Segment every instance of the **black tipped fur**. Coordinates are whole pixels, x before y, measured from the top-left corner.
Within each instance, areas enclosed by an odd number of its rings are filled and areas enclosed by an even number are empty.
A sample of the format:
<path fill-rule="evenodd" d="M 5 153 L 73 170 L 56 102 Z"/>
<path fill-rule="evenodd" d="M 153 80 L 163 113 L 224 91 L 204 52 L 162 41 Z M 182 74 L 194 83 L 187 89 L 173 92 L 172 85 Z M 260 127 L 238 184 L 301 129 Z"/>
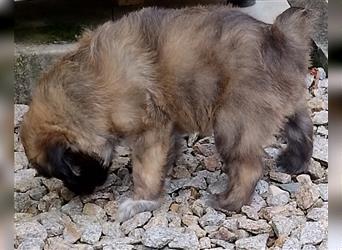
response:
<path fill-rule="evenodd" d="M 92 192 L 96 186 L 102 185 L 105 181 L 107 177 L 107 171 L 108 169 L 103 166 L 103 163 L 96 158 L 92 156 L 85 154 L 81 152 L 74 152 L 69 149 L 65 149 L 63 145 L 56 145 L 48 150 L 48 161 L 51 167 L 50 171 L 52 176 L 62 180 L 65 186 L 75 193 L 78 194 L 88 194 Z"/>
<path fill-rule="evenodd" d="M 285 134 L 287 141 L 287 147 L 285 151 L 281 154 L 278 160 L 278 165 L 291 174 L 297 174 L 301 173 L 306 172 L 312 155 L 313 147 L 313 143 L 312 139 L 313 135 L 313 125 L 307 110 L 302 110 L 289 118 L 287 123 L 285 127 Z"/>

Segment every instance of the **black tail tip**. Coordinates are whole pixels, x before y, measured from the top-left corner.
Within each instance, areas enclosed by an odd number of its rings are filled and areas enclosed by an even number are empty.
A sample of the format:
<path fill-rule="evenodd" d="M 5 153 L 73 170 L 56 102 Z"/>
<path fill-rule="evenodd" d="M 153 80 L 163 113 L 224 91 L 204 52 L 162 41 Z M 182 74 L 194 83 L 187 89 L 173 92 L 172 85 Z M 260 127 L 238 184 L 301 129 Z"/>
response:
<path fill-rule="evenodd" d="M 286 173 L 294 175 L 307 173 L 310 161 L 310 159 L 304 159 L 301 157 L 297 155 L 289 154 L 289 152 L 284 152 L 277 160 L 277 165 L 280 169 L 285 171 Z"/>

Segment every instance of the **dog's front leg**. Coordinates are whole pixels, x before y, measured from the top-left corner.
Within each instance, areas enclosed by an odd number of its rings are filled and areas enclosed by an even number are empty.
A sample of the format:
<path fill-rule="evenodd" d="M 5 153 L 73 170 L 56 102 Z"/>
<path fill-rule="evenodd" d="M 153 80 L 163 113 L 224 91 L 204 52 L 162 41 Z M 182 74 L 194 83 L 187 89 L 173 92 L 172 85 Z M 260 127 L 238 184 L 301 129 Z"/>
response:
<path fill-rule="evenodd" d="M 163 188 L 165 176 L 169 167 L 173 161 L 175 140 L 175 135 L 174 137 L 172 126 L 169 125 L 165 127 L 151 130 L 145 132 L 137 139 L 132 147 L 133 151 L 132 157 L 133 167 L 134 195 L 133 199 L 128 199 L 120 205 L 118 212 L 118 220 L 123 221 L 128 219 L 138 213 L 146 211 L 151 211 L 159 207 L 159 199 Z"/>

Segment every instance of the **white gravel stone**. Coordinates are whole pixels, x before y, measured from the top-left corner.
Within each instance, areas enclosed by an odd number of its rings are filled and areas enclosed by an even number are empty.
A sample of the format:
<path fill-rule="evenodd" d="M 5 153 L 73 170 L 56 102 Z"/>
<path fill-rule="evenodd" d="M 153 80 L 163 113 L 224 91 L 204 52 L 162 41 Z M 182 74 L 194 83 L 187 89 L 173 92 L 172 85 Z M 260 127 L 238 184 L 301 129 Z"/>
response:
<path fill-rule="evenodd" d="M 40 185 L 40 186 L 35 187 L 27 191 L 27 193 L 33 200 L 38 201 L 42 199 L 47 193 L 47 189 L 43 186 Z"/>
<path fill-rule="evenodd" d="M 68 222 L 64 225 L 63 238 L 66 242 L 70 243 L 74 243 L 78 241 L 81 237 L 82 234 L 80 230 L 81 230 L 76 224 L 70 221 L 71 222 Z"/>
<path fill-rule="evenodd" d="M 223 240 L 215 239 L 211 239 L 211 242 L 216 245 L 220 247 L 224 247 L 222 248 L 228 250 L 233 250 L 235 249 L 235 245 L 231 243 L 227 242 Z"/>
<path fill-rule="evenodd" d="M 259 235 L 246 238 L 240 239 L 235 242 L 236 250 L 259 250 L 266 249 L 266 245 L 269 235 L 267 234 L 261 234 Z"/>
<path fill-rule="evenodd" d="M 315 245 L 321 243 L 327 236 L 327 228 L 324 228 L 322 224 L 319 222 L 307 222 L 301 232 L 300 241 L 302 245 L 308 244 L 312 244 Z"/>
<path fill-rule="evenodd" d="M 25 168 L 28 166 L 28 161 L 26 156 L 24 152 L 14 152 L 14 163 L 15 171 Z"/>
<path fill-rule="evenodd" d="M 257 184 L 255 189 L 256 193 L 263 197 L 268 193 L 269 189 L 269 185 L 266 181 L 262 180 L 259 180 Z"/>
<path fill-rule="evenodd" d="M 251 200 L 250 205 L 253 209 L 256 209 L 256 211 L 260 211 L 259 210 L 267 205 L 265 201 L 260 195 L 255 192 L 254 191 L 254 195 L 253 193 Z"/>
<path fill-rule="evenodd" d="M 277 187 L 278 186 L 271 185 L 269 188 L 269 195 L 267 198 L 267 202 L 269 206 L 282 206 L 288 203 L 289 201 L 289 193 Z"/>
<path fill-rule="evenodd" d="M 210 184 L 209 183 L 208 190 L 211 194 L 218 194 L 225 191 L 226 185 L 228 181 L 227 175 L 225 174 L 221 174 L 217 179 L 217 181 Z"/>
<path fill-rule="evenodd" d="M 321 79 L 318 84 L 318 87 L 321 88 L 326 88 L 327 90 L 328 86 L 328 78 L 324 78 L 326 79 Z"/>
<path fill-rule="evenodd" d="M 284 243 L 282 249 L 283 250 L 301 250 L 301 245 L 298 239 L 296 238 L 288 238 Z"/>
<path fill-rule="evenodd" d="M 93 217 L 85 215 L 75 215 L 77 216 L 73 216 L 73 219 L 76 224 L 80 227 L 81 235 L 80 241 L 84 243 L 91 244 L 97 243 L 96 242 L 100 239 L 102 232 L 102 228 L 99 222 L 96 221 Z"/>
<path fill-rule="evenodd" d="M 313 245 L 304 245 L 302 248 L 302 250 L 317 250 L 317 248 Z"/>
<path fill-rule="evenodd" d="M 270 173 L 269 174 L 271 179 L 277 182 L 285 184 L 285 183 L 289 183 L 291 180 L 291 176 L 288 174 L 274 171 L 270 171 Z"/>
<path fill-rule="evenodd" d="M 81 214 L 83 209 L 83 205 L 79 197 L 76 197 L 69 202 L 63 206 L 62 205 L 61 211 L 66 214 L 70 216 L 72 216 L 76 214 Z"/>
<path fill-rule="evenodd" d="M 184 187 L 192 187 L 194 188 L 203 190 L 207 188 L 207 184 L 204 177 L 200 176 L 196 176 L 194 177 L 193 177 L 187 180 L 185 184 L 184 183 Z"/>
<path fill-rule="evenodd" d="M 128 237 L 133 238 L 140 242 L 141 242 L 143 235 L 145 232 L 146 231 L 142 228 L 137 228 L 135 229 L 129 233 Z"/>
<path fill-rule="evenodd" d="M 323 126 L 319 126 L 317 129 L 317 133 L 323 135 L 324 136 L 328 136 L 328 130 Z"/>
<path fill-rule="evenodd" d="M 277 185 L 282 189 L 290 193 L 292 197 L 299 189 L 299 185 L 300 187 L 299 183 L 295 182 L 290 182 L 292 183 L 282 184 Z"/>
<path fill-rule="evenodd" d="M 15 173 L 14 177 L 14 182 L 15 190 L 19 192 L 25 192 L 31 189 L 40 185 L 40 181 L 38 178 L 34 178 L 36 174 L 36 171 L 33 169 L 22 169 L 24 170 L 19 170 Z"/>
<path fill-rule="evenodd" d="M 314 115 L 312 119 L 314 124 L 317 125 L 324 125 L 328 123 L 328 111 L 322 111 L 314 113 Z"/>
<path fill-rule="evenodd" d="M 319 184 L 317 185 L 318 189 L 319 193 L 320 193 L 320 197 L 321 197 L 323 201 L 328 201 L 328 184 Z"/>
<path fill-rule="evenodd" d="M 58 179 L 54 178 L 48 178 L 50 179 L 44 178 L 42 180 L 44 185 L 47 187 L 50 192 L 57 191 L 55 192 L 59 192 L 62 188 L 64 186 L 62 181 Z"/>
<path fill-rule="evenodd" d="M 154 216 L 149 220 L 147 224 L 142 227 L 145 229 L 153 227 L 162 226 L 167 227 L 168 225 L 167 213 L 161 213 Z"/>
<path fill-rule="evenodd" d="M 298 216 L 303 216 L 304 214 L 305 213 L 301 210 L 297 208 L 297 203 L 293 201 L 283 206 L 267 207 L 262 209 L 259 213 L 260 217 L 265 219 L 269 221 L 276 215 L 291 216 L 295 215 Z"/>
<path fill-rule="evenodd" d="M 19 223 L 15 223 L 15 240 L 18 245 L 27 240 L 35 239 L 42 240 L 44 241 L 47 237 L 48 236 L 46 231 L 44 227 L 39 223 L 35 221 L 29 221 L 27 222 Z"/>
<path fill-rule="evenodd" d="M 327 250 L 328 248 L 328 241 L 327 240 L 323 240 L 321 244 L 318 246 L 318 250 Z"/>
<path fill-rule="evenodd" d="M 279 148 L 270 147 L 266 147 L 264 150 L 270 157 L 274 159 L 277 158 L 281 151 Z"/>
<path fill-rule="evenodd" d="M 239 218 L 243 217 L 240 215 L 241 216 L 229 217 L 228 217 L 223 221 L 222 226 L 232 231 L 234 231 L 238 229 L 238 222 Z"/>
<path fill-rule="evenodd" d="M 314 145 L 313 152 L 313 158 L 322 161 L 326 163 L 328 162 L 328 139 L 325 138 L 320 136 L 314 136 L 313 147 Z"/>
<path fill-rule="evenodd" d="M 29 106 L 21 104 L 17 104 L 15 105 L 14 106 L 14 116 L 15 114 L 14 121 L 14 127 L 19 127 L 23 119 L 24 114 L 28 111 L 29 107 Z"/>
<path fill-rule="evenodd" d="M 197 216 L 200 217 L 202 217 L 204 213 L 204 205 L 202 201 L 201 200 L 197 200 L 195 201 L 194 201 L 191 207 L 192 212 Z"/>
<path fill-rule="evenodd" d="M 188 147 L 192 147 L 196 141 L 197 141 L 199 137 L 199 133 L 194 133 L 190 134 L 187 141 L 187 145 Z"/>
<path fill-rule="evenodd" d="M 120 227 L 120 224 L 116 222 L 111 222 L 107 221 L 102 224 L 102 231 L 104 235 L 109 236 L 115 238 L 123 238 L 125 235 L 122 231 Z"/>
<path fill-rule="evenodd" d="M 307 175 L 300 175 L 296 177 L 298 178 L 297 179 L 300 184 L 300 185 L 299 189 L 295 195 L 295 197 L 299 207 L 303 209 L 307 209 L 309 208 L 319 199 L 320 195 L 318 187 L 316 185 L 312 184 L 310 177 Z"/>
<path fill-rule="evenodd" d="M 24 153 L 24 149 L 19 136 L 16 132 L 14 135 L 14 152 L 20 152 Z M 18 168 L 17 166 L 15 169 Z"/>
<path fill-rule="evenodd" d="M 272 226 L 276 235 L 279 237 L 289 236 L 294 229 L 299 226 L 300 222 L 294 217 L 288 217 L 281 215 L 275 215 L 272 219 Z"/>
<path fill-rule="evenodd" d="M 312 160 L 311 161 L 309 165 L 308 171 L 310 175 L 313 179 L 318 179 L 323 178 L 326 174 L 326 172 L 319 162 Z"/>
<path fill-rule="evenodd" d="M 151 217 L 152 216 L 151 212 L 142 212 L 144 213 L 139 213 L 130 219 L 126 221 L 122 224 L 121 228 L 125 234 L 127 234 L 136 228 L 145 225 Z"/>
<path fill-rule="evenodd" d="M 264 220 L 263 219 L 256 221 L 245 218 L 246 217 L 242 217 L 238 219 L 238 227 L 254 234 L 258 234 L 267 233 L 271 232 L 272 230 L 271 226 Z"/>
<path fill-rule="evenodd" d="M 27 212 L 32 204 L 33 203 L 31 199 L 30 198 L 28 193 L 21 193 L 15 192 L 14 195 L 14 208 L 15 212 Z"/>
<path fill-rule="evenodd" d="M 119 249 L 117 250 L 126 249 L 132 249 L 134 248 L 133 245 L 134 244 L 140 243 L 141 241 L 130 237 L 118 238 L 116 238 L 108 236 L 103 236 L 100 241 L 96 242 L 98 243 L 93 244 L 95 250 L 96 249 Z"/>
<path fill-rule="evenodd" d="M 99 206 L 95 204 L 91 203 L 86 203 L 83 208 L 83 214 L 95 217 L 98 220 L 106 220 L 107 218 L 105 210 Z"/>
<path fill-rule="evenodd" d="M 48 234 L 48 238 L 49 237 L 57 236 L 62 234 L 64 229 L 64 225 L 63 221 L 62 216 L 60 213 L 53 211 L 54 212 L 43 213 L 39 215 L 39 220 L 40 222 L 46 230 Z"/>
<path fill-rule="evenodd" d="M 258 220 L 259 218 L 258 212 L 260 209 L 250 206 L 243 206 L 241 209 L 242 212 L 247 215 L 247 217 L 254 220 Z"/>
<path fill-rule="evenodd" d="M 146 247 L 159 248 L 163 248 L 177 236 L 179 235 L 179 231 L 173 228 L 165 227 L 152 227 L 147 229 L 146 229 L 145 233 L 142 238 L 142 242 Z"/>
<path fill-rule="evenodd" d="M 328 219 L 328 208 L 326 207 L 322 207 L 320 208 L 312 208 L 309 212 L 308 211 L 307 218 L 312 220 L 315 221 L 327 221 Z"/>
<path fill-rule="evenodd" d="M 43 249 L 44 243 L 45 242 L 41 239 L 33 238 L 31 239 L 27 239 L 22 242 L 18 247 L 17 250 L 39 250 Z"/>
<path fill-rule="evenodd" d="M 167 245 L 171 248 L 181 249 L 196 250 L 199 248 L 199 242 L 197 237 L 194 231 L 193 231 L 190 230 L 183 233 L 181 233 L 172 240 L 171 239 L 170 243 Z"/>
<path fill-rule="evenodd" d="M 206 214 L 202 217 L 199 219 L 199 223 L 202 227 L 209 226 L 220 226 L 226 217 L 224 213 L 218 212 L 215 210 L 211 208 L 208 208 Z"/>
<path fill-rule="evenodd" d="M 199 243 L 199 248 L 202 249 L 207 249 L 211 248 L 211 241 L 209 237 L 202 237 L 204 238 L 200 238 Z"/>
<path fill-rule="evenodd" d="M 327 75 L 326 74 L 325 70 L 321 67 L 319 67 L 317 68 L 319 76 L 319 80 L 321 80 L 325 79 Z"/>

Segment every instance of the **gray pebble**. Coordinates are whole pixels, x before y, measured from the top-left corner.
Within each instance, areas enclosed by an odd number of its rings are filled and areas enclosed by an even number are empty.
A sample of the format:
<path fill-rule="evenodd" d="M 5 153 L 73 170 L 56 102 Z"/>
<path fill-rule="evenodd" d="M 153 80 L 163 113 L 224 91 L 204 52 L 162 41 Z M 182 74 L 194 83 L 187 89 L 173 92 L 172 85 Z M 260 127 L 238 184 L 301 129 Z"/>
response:
<path fill-rule="evenodd" d="M 270 225 L 264 220 L 263 219 L 256 221 L 248 219 L 246 217 L 242 217 L 238 219 L 238 227 L 241 229 L 243 229 L 251 233 L 256 234 L 268 233 L 272 231 L 272 229 Z"/>
<path fill-rule="evenodd" d="M 44 241 L 47 237 L 48 235 L 44 227 L 39 223 L 35 221 L 26 221 L 28 222 L 16 223 L 15 224 L 15 241 L 18 245 L 27 240 L 36 239 L 42 240 Z"/>
<path fill-rule="evenodd" d="M 269 174 L 271 179 L 277 182 L 285 184 L 285 183 L 289 183 L 291 180 L 291 176 L 288 174 L 274 171 L 270 171 L 270 173 Z"/>
<path fill-rule="evenodd" d="M 23 119 L 24 114 L 28 111 L 29 107 L 29 106 L 21 104 L 18 104 L 14 105 L 14 128 L 19 127 Z"/>
<path fill-rule="evenodd" d="M 319 184 L 317 185 L 318 189 L 318 190 L 320 194 L 320 198 L 321 196 L 322 200 L 327 202 L 328 200 L 328 184 Z"/>
<path fill-rule="evenodd" d="M 181 233 L 172 240 L 171 239 L 170 243 L 167 245 L 171 248 L 183 249 L 196 250 L 199 248 L 199 242 L 196 235 L 194 231 L 190 230 L 183 233 Z"/>
<path fill-rule="evenodd" d="M 318 187 L 312 183 L 310 177 L 307 175 L 301 175 L 297 176 L 297 179 L 300 184 L 300 185 L 299 189 L 295 195 L 295 197 L 299 207 L 303 209 L 307 209 L 309 208 L 319 199 L 320 195 Z"/>
<path fill-rule="evenodd" d="M 319 222 L 307 222 L 301 232 L 300 240 L 301 244 L 305 245 L 306 244 L 311 244 L 315 245 L 321 243 L 327 236 L 327 228 L 324 228 L 322 224 Z"/>
<path fill-rule="evenodd" d="M 167 227 L 151 227 L 146 230 L 142 238 L 142 242 L 146 247 L 159 248 L 165 247 L 168 243 L 172 241 L 175 237 L 179 235 L 179 233 L 176 229 Z"/>
<path fill-rule="evenodd" d="M 38 178 L 34 178 L 36 174 L 36 171 L 33 169 L 21 169 L 23 170 L 18 170 L 14 175 L 14 183 L 15 191 L 20 192 L 24 192 L 28 191 L 28 190 L 39 186 L 40 185 L 40 181 Z"/>
<path fill-rule="evenodd" d="M 259 235 L 246 238 L 240 239 L 235 242 L 236 250 L 255 250 L 266 249 L 266 245 L 269 235 L 267 234 L 261 234 Z"/>
<path fill-rule="evenodd" d="M 277 187 L 278 186 L 271 185 L 269 188 L 269 195 L 267 198 L 267 202 L 269 206 L 282 206 L 288 203 L 289 201 L 289 193 Z"/>
<path fill-rule="evenodd" d="M 215 210 L 211 208 L 208 208 L 206 214 L 202 217 L 199 219 L 199 223 L 202 227 L 209 226 L 220 226 L 226 217 L 224 213 L 218 212 Z"/>
<path fill-rule="evenodd" d="M 45 242 L 41 239 L 37 238 L 31 238 L 33 239 L 27 239 L 25 240 L 18 246 L 17 250 L 39 250 L 43 249 L 44 243 Z"/>
<path fill-rule="evenodd" d="M 325 138 L 320 136 L 315 136 L 314 138 L 313 145 L 314 143 L 313 154 L 313 158 L 325 162 L 327 165 L 328 161 L 328 139 Z"/>
<path fill-rule="evenodd" d="M 145 225 L 151 217 L 152 216 L 151 212 L 143 212 L 135 215 L 135 216 L 128 220 L 124 222 L 121 226 L 121 228 L 125 234 L 127 234 L 136 228 Z"/>
<path fill-rule="evenodd" d="M 322 111 L 314 113 L 314 115 L 312 119 L 314 124 L 317 125 L 324 125 L 328 123 L 328 111 Z"/>
<path fill-rule="evenodd" d="M 290 238 L 286 239 L 286 240 L 283 245 L 282 250 L 299 250 L 301 249 L 301 245 L 298 239 L 296 238 Z"/>

